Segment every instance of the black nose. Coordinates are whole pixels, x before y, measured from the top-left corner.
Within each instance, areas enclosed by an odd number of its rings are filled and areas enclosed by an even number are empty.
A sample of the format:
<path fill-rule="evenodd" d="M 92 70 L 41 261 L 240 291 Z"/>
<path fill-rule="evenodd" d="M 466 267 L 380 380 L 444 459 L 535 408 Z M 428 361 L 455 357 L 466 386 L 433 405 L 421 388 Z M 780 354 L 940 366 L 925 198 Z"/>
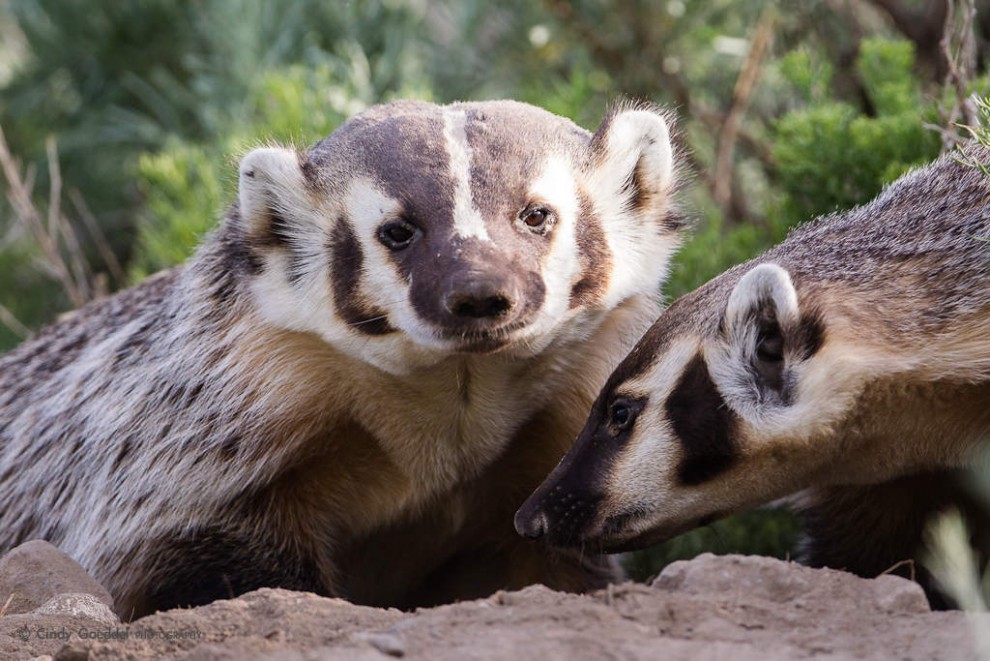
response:
<path fill-rule="evenodd" d="M 524 506 L 516 514 L 514 518 L 514 525 L 518 534 L 529 539 L 537 539 L 542 537 L 547 534 L 548 523 L 546 515 L 542 512 L 535 513 L 528 511 L 528 507 Z"/>
<path fill-rule="evenodd" d="M 479 286 L 468 286 L 450 293 L 446 298 L 447 309 L 456 317 L 468 319 L 479 319 L 503 316 L 511 310 L 514 304 L 510 297 L 503 292 L 493 290 L 483 285 Z"/>

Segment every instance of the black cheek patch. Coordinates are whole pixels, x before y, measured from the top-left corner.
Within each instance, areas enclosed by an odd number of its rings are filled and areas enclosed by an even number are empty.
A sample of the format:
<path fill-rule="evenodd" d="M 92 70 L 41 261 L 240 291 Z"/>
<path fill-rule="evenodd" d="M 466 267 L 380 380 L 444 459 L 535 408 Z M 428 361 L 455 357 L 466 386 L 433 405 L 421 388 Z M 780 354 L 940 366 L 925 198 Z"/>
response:
<path fill-rule="evenodd" d="M 696 356 L 689 364 L 666 402 L 666 413 L 675 434 L 681 444 L 684 456 L 677 473 L 681 483 L 690 486 L 697 485 L 709 480 L 724 472 L 736 462 L 739 456 L 739 450 L 733 438 L 737 416 L 728 406 L 709 375 L 706 364 L 701 356 Z"/>
<path fill-rule="evenodd" d="M 527 315 L 536 314 L 543 306 L 546 295 L 546 286 L 541 274 L 536 271 L 532 271 L 525 275 L 522 285 L 522 295 L 520 315 Z"/>
<path fill-rule="evenodd" d="M 576 240 L 581 266 L 581 277 L 572 288 L 570 295 L 570 308 L 591 304 L 602 296 L 607 289 L 610 273 L 612 269 L 612 258 L 600 220 L 593 210 L 593 206 L 587 194 L 582 191 L 580 197 L 579 218 L 576 229 Z"/>
<path fill-rule="evenodd" d="M 329 248 L 331 255 L 331 276 L 335 307 L 340 317 L 352 328 L 367 335 L 378 336 L 396 332 L 388 322 L 386 311 L 365 303 L 360 297 L 358 288 L 363 267 L 363 252 L 347 220 L 341 217 L 337 222 L 332 235 Z"/>

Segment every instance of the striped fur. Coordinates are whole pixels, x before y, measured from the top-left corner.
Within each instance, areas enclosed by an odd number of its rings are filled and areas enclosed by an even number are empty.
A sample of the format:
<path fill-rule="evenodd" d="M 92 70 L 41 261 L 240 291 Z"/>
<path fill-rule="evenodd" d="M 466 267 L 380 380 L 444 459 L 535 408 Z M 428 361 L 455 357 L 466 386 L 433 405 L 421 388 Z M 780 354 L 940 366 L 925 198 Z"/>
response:
<path fill-rule="evenodd" d="M 515 540 L 511 513 L 563 454 L 607 373 L 657 314 L 659 287 L 680 226 L 670 198 L 675 182 L 665 117 L 647 108 L 616 109 L 596 136 L 538 108 L 511 102 L 436 105 L 401 101 L 361 113 L 307 152 L 267 147 L 248 154 L 241 163 L 238 201 L 189 263 L 62 318 L 0 360 L 0 550 L 37 537 L 62 547 L 107 586 L 125 618 L 172 606 L 202 603 L 262 586 L 303 589 L 371 604 L 411 607 L 540 582 L 575 591 L 601 585 L 614 571 L 606 559 L 534 549 Z M 619 260 L 630 267 L 620 280 L 611 276 Z M 611 136 L 611 124 L 625 126 L 620 137 Z"/>

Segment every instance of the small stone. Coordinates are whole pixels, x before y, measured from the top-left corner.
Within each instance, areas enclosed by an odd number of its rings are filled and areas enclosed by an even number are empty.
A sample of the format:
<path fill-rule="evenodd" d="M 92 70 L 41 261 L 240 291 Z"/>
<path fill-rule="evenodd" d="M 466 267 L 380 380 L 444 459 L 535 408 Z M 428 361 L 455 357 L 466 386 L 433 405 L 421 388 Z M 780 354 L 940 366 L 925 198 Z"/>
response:
<path fill-rule="evenodd" d="M 874 593 L 878 607 L 885 612 L 890 614 L 903 613 L 925 613 L 930 612 L 930 606 L 920 585 L 905 578 L 891 575 L 883 575 L 878 577 L 873 581 Z"/>
<path fill-rule="evenodd" d="M 405 656 L 405 646 L 401 639 L 393 634 L 385 633 L 361 633 L 356 636 L 365 641 L 380 652 L 386 655 L 399 658 Z"/>
<path fill-rule="evenodd" d="M 103 602 L 91 594 L 77 593 L 66 593 L 53 597 L 31 613 L 36 614 L 45 614 L 68 615 L 76 617 L 85 617 L 106 624 L 116 624 L 121 621 L 112 610 Z"/>
<path fill-rule="evenodd" d="M 80 644 L 74 643 L 70 643 L 61 648 L 54 656 L 54 661 L 88 661 L 91 657 L 88 649 Z"/>
<path fill-rule="evenodd" d="M 23 544 L 13 549 L 0 559 L 0 607 L 7 603 L 5 615 L 29 613 L 57 595 L 69 593 L 90 595 L 112 609 L 113 601 L 108 592 L 73 559 L 49 543 L 41 540 L 35 540 Z"/>
<path fill-rule="evenodd" d="M 741 595 L 778 602 L 786 602 L 803 596 L 809 589 L 809 576 L 802 568 L 796 572 L 794 565 L 772 558 L 732 555 L 720 556 L 704 553 L 692 560 L 674 562 L 664 569 L 652 585 L 667 591 L 701 595 Z"/>

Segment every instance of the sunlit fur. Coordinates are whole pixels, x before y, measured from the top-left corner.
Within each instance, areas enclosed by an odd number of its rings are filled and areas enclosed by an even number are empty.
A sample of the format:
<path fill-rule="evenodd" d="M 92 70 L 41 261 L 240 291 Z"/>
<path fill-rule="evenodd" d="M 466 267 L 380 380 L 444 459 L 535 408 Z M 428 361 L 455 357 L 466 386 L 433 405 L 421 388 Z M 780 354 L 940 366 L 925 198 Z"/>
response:
<path fill-rule="evenodd" d="M 615 107 L 595 136 L 546 111 L 506 101 L 440 107 L 413 101 L 372 108 L 305 153 L 271 146 L 251 152 L 241 162 L 238 200 L 189 262 L 114 297 L 81 308 L 0 359 L 0 552 L 31 538 L 46 538 L 70 554 L 110 590 L 123 617 L 271 585 L 315 591 L 373 604 L 409 606 L 466 598 L 537 582 L 572 591 L 599 586 L 614 575 L 614 565 L 603 558 L 538 549 L 515 538 L 511 513 L 564 453 L 609 371 L 659 313 L 659 288 L 681 227 L 671 198 L 676 182 L 664 114 L 652 109 Z M 403 213 L 422 224 L 425 244 L 485 278 L 524 272 L 543 301 L 517 327 L 503 331 L 492 321 L 493 350 L 474 350 L 436 320 L 424 319 L 410 297 L 441 291 L 447 273 L 429 267 L 430 254 L 405 277 L 397 253 L 378 240 L 380 227 Z M 522 225 L 519 215 L 528 203 L 552 208 L 555 225 L 544 238 Z M 430 209 L 454 219 L 454 227 L 440 223 Z M 517 308 L 528 304 L 529 290 L 521 288 Z"/>

